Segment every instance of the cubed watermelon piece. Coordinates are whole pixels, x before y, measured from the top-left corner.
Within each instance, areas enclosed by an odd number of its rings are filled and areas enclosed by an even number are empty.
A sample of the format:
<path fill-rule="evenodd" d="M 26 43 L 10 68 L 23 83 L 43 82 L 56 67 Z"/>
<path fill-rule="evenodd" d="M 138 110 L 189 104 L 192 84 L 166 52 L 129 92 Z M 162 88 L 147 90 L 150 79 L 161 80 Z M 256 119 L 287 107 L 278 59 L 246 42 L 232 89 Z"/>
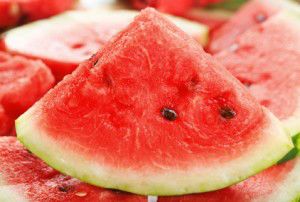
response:
<path fill-rule="evenodd" d="M 23 57 L 17 56 L 12 56 L 4 52 L 0 52 L 0 123 L 0 135 L 8 135 L 12 129 L 14 119 L 16 118 L 28 109 L 32 105 L 46 92 L 53 86 L 54 82 L 54 78 L 49 69 L 45 64 L 40 61 L 30 60 Z"/>

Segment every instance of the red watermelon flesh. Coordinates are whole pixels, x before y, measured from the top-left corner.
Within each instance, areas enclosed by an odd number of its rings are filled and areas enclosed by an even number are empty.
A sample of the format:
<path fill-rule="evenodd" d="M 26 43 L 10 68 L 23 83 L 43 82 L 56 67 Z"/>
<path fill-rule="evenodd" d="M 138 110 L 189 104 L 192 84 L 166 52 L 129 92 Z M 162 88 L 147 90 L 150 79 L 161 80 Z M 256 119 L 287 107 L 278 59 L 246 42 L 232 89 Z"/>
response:
<path fill-rule="evenodd" d="M 9 0 L 1 0 L 0 3 L 0 28 L 2 28 L 12 26 L 18 23 L 20 16 L 19 12 L 19 8 L 18 5 Z"/>
<path fill-rule="evenodd" d="M 99 9 L 94 11 L 73 11 L 49 20 L 34 23 L 18 28 L 12 30 L 6 33 L 3 40 L 4 48 L 7 51 L 33 58 L 42 59 L 51 69 L 57 80 L 61 80 L 65 75 L 70 73 L 77 67 L 79 63 L 87 59 L 107 42 L 115 34 L 128 25 L 133 19 L 137 12 L 124 10 L 120 11 L 112 11 Z M 185 31 L 197 39 L 200 43 L 205 44 L 207 40 L 208 31 L 206 27 L 198 23 L 194 23 L 180 18 L 170 17 L 172 21 Z"/>
<path fill-rule="evenodd" d="M 12 129 L 14 125 L 14 119 L 13 119 L 7 115 L 5 111 L 1 105 L 0 107 L 0 136 L 5 135 L 11 134 L 12 133 Z"/>
<path fill-rule="evenodd" d="M 58 0 L 0 0 L 0 28 L 12 26 L 22 23 L 36 20 L 46 18 L 70 9 L 72 8 L 75 2 L 74 0 L 62 0 L 64 1 Z"/>
<path fill-rule="evenodd" d="M 163 197 L 159 198 L 158 202 L 255 202 L 273 202 L 296 201 L 300 198 L 300 157 L 295 157 L 297 158 L 282 164 L 276 165 L 244 181 L 230 187 L 213 192 L 175 197 Z"/>
<path fill-rule="evenodd" d="M 250 91 L 257 99 L 260 103 L 268 108 L 280 119 L 290 131 L 293 136 L 300 132 L 300 47 L 300 17 L 296 15 L 279 14 L 271 18 L 266 22 L 251 29 L 238 37 L 231 48 L 226 49 L 215 56 L 227 69 L 243 83 L 247 86 Z"/>
<path fill-rule="evenodd" d="M 33 152 L 56 169 L 94 185 L 148 195 L 174 195 L 208 191 L 223 188 L 258 172 L 274 163 L 293 147 L 289 138 L 273 115 L 259 105 L 243 86 L 210 56 L 206 54 L 198 43 L 152 9 L 147 9 L 127 28 L 118 35 L 91 59 L 83 64 L 67 77 L 17 120 L 17 128 L 18 138 Z"/>
<path fill-rule="evenodd" d="M 5 202 L 7 201 L 12 202 L 21 202 L 25 201 L 30 202 L 59 202 L 63 201 L 74 202 L 90 201 L 95 202 L 119 202 L 123 201 L 134 202 L 147 202 L 146 198 L 141 196 L 129 194 L 122 192 L 103 189 L 88 185 L 70 177 L 61 174 L 51 168 L 34 156 L 17 141 L 15 137 L 0 137 L 0 160 L 1 164 L 0 171 L 0 201 Z"/>
<path fill-rule="evenodd" d="M 25 58 L 18 56 L 12 56 L 6 53 L 0 52 L 0 116 L 1 118 L 0 135 L 7 135 L 12 128 L 13 120 L 23 113 L 47 91 L 51 88 L 54 82 L 54 79 L 49 69 L 42 62 L 38 61 L 29 60 Z"/>
<path fill-rule="evenodd" d="M 212 53 L 216 53 L 230 46 L 234 41 L 236 37 L 244 32 L 248 29 L 253 26 L 261 23 L 268 19 L 271 16 L 283 9 L 294 10 L 299 10 L 298 6 L 290 1 L 280 0 L 251 0 L 246 4 L 226 23 L 220 28 L 216 30 L 212 33 L 211 40 L 209 47 L 209 51 Z"/>

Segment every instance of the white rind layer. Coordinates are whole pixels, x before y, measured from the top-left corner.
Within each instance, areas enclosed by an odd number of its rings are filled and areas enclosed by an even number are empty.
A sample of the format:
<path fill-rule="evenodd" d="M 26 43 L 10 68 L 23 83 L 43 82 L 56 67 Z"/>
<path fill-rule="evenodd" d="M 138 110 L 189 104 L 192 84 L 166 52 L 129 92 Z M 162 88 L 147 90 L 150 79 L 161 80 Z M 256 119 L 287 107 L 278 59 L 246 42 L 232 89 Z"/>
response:
<path fill-rule="evenodd" d="M 88 183 L 107 188 L 112 188 L 145 195 L 180 195 L 190 193 L 205 192 L 220 189 L 231 185 L 247 178 L 274 164 L 284 156 L 293 146 L 290 138 L 286 133 L 281 124 L 270 112 L 264 109 L 266 117 L 270 120 L 270 125 L 263 129 L 264 136 L 249 149 L 245 149 L 245 153 L 241 154 L 241 156 L 225 163 L 211 166 L 204 166 L 200 163 L 194 162 L 190 169 L 186 170 L 179 170 L 174 168 L 173 172 L 169 170 L 164 173 L 151 173 L 145 170 L 139 172 L 128 169 L 124 169 L 109 167 L 95 159 L 88 160 L 78 152 L 73 151 L 66 149 L 67 144 L 56 139 L 52 139 L 36 122 L 40 118 L 34 113 L 36 104 L 16 121 L 16 128 L 19 140 L 29 149 L 48 164 L 58 170 Z"/>

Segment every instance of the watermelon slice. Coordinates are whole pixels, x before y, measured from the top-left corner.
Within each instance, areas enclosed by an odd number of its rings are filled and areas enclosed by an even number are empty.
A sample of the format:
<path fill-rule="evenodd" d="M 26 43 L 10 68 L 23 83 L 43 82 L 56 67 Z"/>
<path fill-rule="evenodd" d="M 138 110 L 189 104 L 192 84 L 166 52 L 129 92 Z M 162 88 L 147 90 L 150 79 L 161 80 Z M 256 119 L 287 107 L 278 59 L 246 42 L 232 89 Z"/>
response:
<path fill-rule="evenodd" d="M 57 80 L 61 80 L 66 74 L 70 73 L 77 67 L 79 63 L 87 59 L 110 39 L 116 33 L 129 24 L 137 14 L 137 12 L 124 10 L 115 11 L 111 10 L 93 10 L 91 11 L 75 11 L 67 13 L 51 19 L 30 24 L 8 31 L 4 37 L 3 41 L 7 51 L 17 54 L 24 55 L 28 57 L 42 59 L 51 69 Z M 200 43 L 205 44 L 207 40 L 208 32 L 208 28 L 198 23 L 190 22 L 186 20 L 174 17 L 169 17 L 173 22 L 185 31 L 197 39 Z"/>
<path fill-rule="evenodd" d="M 88 185 L 77 180 L 61 174 L 49 167 L 40 160 L 35 157 L 20 144 L 15 137 L 0 137 L 0 160 L 1 164 L 0 171 L 0 202 L 42 202 L 44 201 L 59 202 L 63 201 L 76 202 L 88 201 L 97 202 L 144 202 L 148 201 L 145 197 L 117 191 L 107 190 Z"/>
<path fill-rule="evenodd" d="M 38 61 L 29 60 L 25 58 L 18 56 L 12 56 L 6 53 L 0 52 L 0 136 L 4 135 L 8 135 L 12 129 L 14 119 L 23 113 L 47 91 L 51 88 L 54 83 L 54 79 L 49 69 L 42 62 Z"/>
<path fill-rule="evenodd" d="M 229 47 L 234 41 L 236 37 L 244 32 L 251 27 L 255 25 L 259 24 L 263 22 L 271 16 L 277 13 L 282 10 L 289 10 L 293 11 L 300 12 L 299 5 L 291 1 L 287 0 L 252 0 L 246 4 L 230 19 L 228 23 L 224 24 L 221 28 L 213 32 L 211 36 L 211 41 L 209 47 L 209 51 L 212 53 L 216 53 L 224 49 Z"/>
<path fill-rule="evenodd" d="M 215 56 L 229 71 L 248 87 L 251 93 L 257 98 L 260 103 L 268 108 L 281 120 L 293 136 L 300 132 L 300 44 L 300 15 L 294 15 L 280 14 L 271 18 L 263 24 L 259 25 L 239 36 L 232 47 L 225 50 Z"/>
<path fill-rule="evenodd" d="M 67 174 L 95 185 L 148 195 L 173 195 L 209 191 L 222 188 L 244 179 L 275 163 L 293 147 L 290 139 L 277 119 L 268 111 L 260 106 L 245 88 L 221 66 L 205 53 L 198 43 L 152 9 L 147 9 L 140 14 L 131 25 L 118 35 L 91 59 L 83 64 L 67 77 L 17 120 L 17 128 L 18 138 L 34 153 L 55 168 Z"/>
<path fill-rule="evenodd" d="M 276 165 L 246 180 L 242 182 L 227 188 L 213 192 L 211 192 L 200 194 L 188 195 L 177 197 L 165 197 L 159 198 L 158 202 L 234 202 L 290 202 L 295 201 L 295 202 L 300 200 L 300 158 L 299 156 L 294 159 L 289 161 L 282 164 Z"/>
<path fill-rule="evenodd" d="M 53 15 L 57 14 L 72 8 L 75 2 L 74 0 L 62 0 L 64 1 L 58 0 L 0 0 L 0 28 L 12 26 L 22 23 L 36 20 L 49 17 Z"/>

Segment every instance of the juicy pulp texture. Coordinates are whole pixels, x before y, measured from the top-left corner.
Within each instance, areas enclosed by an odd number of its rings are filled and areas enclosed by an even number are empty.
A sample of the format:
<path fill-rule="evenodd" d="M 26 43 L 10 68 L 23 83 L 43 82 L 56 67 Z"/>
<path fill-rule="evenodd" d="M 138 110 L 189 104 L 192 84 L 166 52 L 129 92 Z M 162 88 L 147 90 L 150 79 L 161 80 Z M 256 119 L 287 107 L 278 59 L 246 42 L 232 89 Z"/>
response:
<path fill-rule="evenodd" d="M 297 201 L 300 197 L 300 158 L 299 156 L 295 159 L 291 160 L 282 164 L 272 166 L 272 167 L 244 181 L 232 186 L 218 191 L 199 194 L 189 195 L 174 197 L 163 197 L 159 198 L 158 202 L 234 202 L 286 202 Z"/>
<path fill-rule="evenodd" d="M 50 71 L 46 65 L 39 61 L 35 61 L 27 59 L 22 57 L 16 56 L 12 56 L 6 53 L 0 52 L 0 135 L 8 135 L 12 127 L 14 119 L 24 112 L 46 92 L 51 88 L 54 83 L 54 79 Z"/>
<path fill-rule="evenodd" d="M 103 187 L 119 189 L 141 194 L 160 195 L 173 195 L 209 191 L 222 188 L 244 179 L 273 164 L 289 151 L 293 147 L 290 138 L 285 132 L 278 120 L 268 111 L 260 106 L 245 88 L 221 66 L 205 53 L 197 42 L 151 9 L 147 9 L 131 24 L 92 58 L 84 63 L 55 87 L 35 105 L 17 120 L 17 129 L 18 137 L 29 149 L 56 169 L 87 182 Z M 163 109 L 170 109 L 168 114 L 162 114 Z"/>
<path fill-rule="evenodd" d="M 88 185 L 77 180 L 61 174 L 51 168 L 34 156 L 19 143 L 15 137 L 0 137 L 0 161 L 1 165 L 0 170 L 0 202 L 42 202 L 46 201 L 57 202 L 65 201 L 74 202 L 123 202 L 145 202 L 147 201 L 146 197 L 130 194 L 123 192 L 103 189 Z"/>
<path fill-rule="evenodd" d="M 109 10 L 96 9 L 89 11 L 74 11 L 55 17 L 51 19 L 33 23 L 8 31 L 4 37 L 3 42 L 6 50 L 13 53 L 43 60 L 50 68 L 58 81 L 62 79 L 65 75 L 70 73 L 77 67 L 79 63 L 87 59 L 94 53 L 104 46 L 104 44 L 108 42 L 110 38 L 128 25 L 137 14 L 137 12 L 124 10 L 113 11 Z M 179 18 L 168 16 L 175 24 L 191 35 L 202 44 L 205 44 L 207 40 L 208 30 L 205 26 Z"/>
<path fill-rule="evenodd" d="M 232 46 L 216 55 L 215 58 L 219 61 L 238 79 L 247 86 L 247 87 L 260 103 L 272 111 L 285 125 L 292 135 L 297 135 L 300 131 L 300 47 L 300 16 L 284 14 L 274 16 L 264 23 L 253 28 L 238 37 Z"/>
<path fill-rule="evenodd" d="M 270 17 L 282 10 L 288 10 L 295 11 L 299 12 L 299 5 L 288 0 L 252 0 L 247 3 L 226 23 L 223 26 L 212 33 L 209 46 L 209 51 L 214 54 L 219 52 L 233 44 L 237 36 L 243 33 L 250 28 L 255 25 L 260 24 L 267 20 Z"/>

